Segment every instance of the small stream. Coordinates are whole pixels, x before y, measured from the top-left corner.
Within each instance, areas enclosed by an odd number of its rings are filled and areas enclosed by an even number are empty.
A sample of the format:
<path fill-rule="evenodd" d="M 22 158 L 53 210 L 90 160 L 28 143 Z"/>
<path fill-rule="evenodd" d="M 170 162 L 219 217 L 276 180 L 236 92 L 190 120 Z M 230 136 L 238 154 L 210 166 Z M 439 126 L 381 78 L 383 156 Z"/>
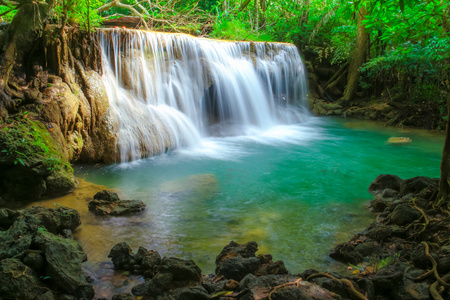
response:
<path fill-rule="evenodd" d="M 79 209 L 83 223 L 74 235 L 82 244 L 91 262 L 105 262 L 110 249 L 118 242 L 125 241 L 135 250 L 140 246 L 159 251 L 163 255 L 195 260 L 205 274 L 214 272 L 214 259 L 231 240 L 242 243 L 254 240 L 259 244 L 260 253 L 271 253 L 275 260 L 282 259 L 293 274 L 309 268 L 323 269 L 333 263 L 327 255 L 332 246 L 346 240 L 369 224 L 374 217 L 365 206 L 372 196 L 366 191 L 370 183 L 380 174 L 395 174 L 403 178 L 418 176 L 438 177 L 444 135 L 426 131 L 387 128 L 371 122 L 329 118 L 312 118 L 303 124 L 278 126 L 257 135 L 203 139 L 199 147 L 179 150 L 166 154 L 133 162 L 106 166 L 77 166 L 76 173 L 83 183 L 75 193 L 62 198 L 43 201 L 44 206 L 64 205 Z M 116 190 L 123 199 L 138 199 L 147 203 L 147 209 L 140 215 L 125 217 L 96 217 L 87 210 L 88 198 L 105 187 Z M 390 136 L 403 136 L 412 138 L 411 144 L 398 145 L 387 144 Z"/>

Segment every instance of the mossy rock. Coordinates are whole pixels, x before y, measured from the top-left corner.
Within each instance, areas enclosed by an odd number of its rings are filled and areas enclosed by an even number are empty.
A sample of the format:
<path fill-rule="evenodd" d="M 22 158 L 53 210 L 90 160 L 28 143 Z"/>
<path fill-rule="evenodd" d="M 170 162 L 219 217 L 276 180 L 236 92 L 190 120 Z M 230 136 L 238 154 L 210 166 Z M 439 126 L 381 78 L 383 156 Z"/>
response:
<path fill-rule="evenodd" d="M 0 175 L 0 205 L 10 205 L 19 202 L 31 202 L 43 197 L 48 197 L 60 195 L 70 192 L 76 188 L 77 184 L 76 180 L 73 175 L 73 170 L 62 153 L 61 146 L 54 141 L 47 129 L 45 125 L 38 121 L 30 120 L 27 111 L 17 116 L 13 119 L 9 119 L 0 124 L 0 167 L 2 171 Z"/>

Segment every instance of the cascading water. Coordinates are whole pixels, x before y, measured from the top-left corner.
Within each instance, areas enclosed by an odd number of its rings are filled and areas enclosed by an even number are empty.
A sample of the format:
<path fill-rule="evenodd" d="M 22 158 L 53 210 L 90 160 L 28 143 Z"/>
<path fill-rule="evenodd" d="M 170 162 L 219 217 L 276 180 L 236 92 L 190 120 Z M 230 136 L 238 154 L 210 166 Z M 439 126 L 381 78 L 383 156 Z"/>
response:
<path fill-rule="evenodd" d="M 302 121 L 308 115 L 304 103 L 307 91 L 303 64 L 295 46 L 290 44 L 242 42 L 227 42 L 197 38 L 182 34 L 171 34 L 134 30 L 112 29 L 104 29 L 99 32 L 103 54 L 102 58 L 104 71 L 103 79 L 106 86 L 111 107 L 116 118 L 118 131 L 117 143 L 122 161 L 134 160 L 150 155 L 161 153 L 171 148 L 184 147 L 194 147 L 200 145 L 202 137 L 213 135 L 233 135 L 252 134 L 266 130 L 278 124 L 290 124 Z"/>

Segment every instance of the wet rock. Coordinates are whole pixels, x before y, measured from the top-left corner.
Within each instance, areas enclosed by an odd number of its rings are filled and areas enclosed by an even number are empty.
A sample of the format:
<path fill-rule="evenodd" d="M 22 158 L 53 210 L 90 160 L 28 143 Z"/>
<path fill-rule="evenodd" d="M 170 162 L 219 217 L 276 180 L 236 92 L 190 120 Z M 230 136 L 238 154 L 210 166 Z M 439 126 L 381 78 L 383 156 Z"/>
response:
<path fill-rule="evenodd" d="M 326 111 L 331 111 L 341 109 L 343 108 L 340 104 L 336 103 L 324 103 L 323 105 L 324 109 L 328 110 Z"/>
<path fill-rule="evenodd" d="M 269 294 L 273 289 L 275 287 L 290 283 L 283 288 L 273 292 L 271 295 L 272 299 L 281 299 L 285 300 L 296 299 L 303 299 L 307 300 L 312 299 L 340 299 L 337 295 L 312 283 L 305 281 L 300 278 L 289 275 L 273 275 L 257 277 L 251 274 L 249 274 L 240 282 L 239 287 L 236 291 L 240 294 L 237 299 L 241 300 L 246 299 L 268 299 Z"/>
<path fill-rule="evenodd" d="M 132 294 L 136 296 L 142 296 L 146 295 L 146 294 L 149 289 L 149 282 L 147 281 L 143 283 L 135 286 L 132 289 Z"/>
<path fill-rule="evenodd" d="M 256 242 L 252 241 L 245 244 L 239 244 L 233 241 L 231 241 L 228 245 L 223 248 L 221 252 L 216 258 L 215 265 L 216 263 L 216 274 L 221 263 L 230 258 L 238 257 L 243 258 L 249 258 L 254 257 L 258 249 L 258 246 Z"/>
<path fill-rule="evenodd" d="M 4 130 L 0 131 L 0 149 L 12 149 L 23 156 L 17 159 L 15 155 L 0 153 L 0 189 L 1 205 L 15 206 L 19 203 L 25 203 L 34 201 L 44 197 L 50 197 L 62 195 L 73 191 L 77 186 L 77 182 L 69 165 L 62 152 L 60 144 L 52 138 L 46 126 L 41 122 L 25 118 L 19 121 L 15 121 L 14 127 L 8 130 Z"/>
<path fill-rule="evenodd" d="M 45 262 L 45 260 L 42 254 L 40 253 L 34 252 L 30 252 L 24 257 L 23 262 L 23 263 L 31 268 L 36 271 L 41 271 L 44 266 Z"/>
<path fill-rule="evenodd" d="M 391 264 L 384 267 L 374 274 L 372 281 L 373 282 L 375 291 L 377 291 L 377 294 L 380 294 L 384 292 L 390 293 L 397 286 L 402 283 L 404 268 L 400 266 L 397 262 L 396 264 Z"/>
<path fill-rule="evenodd" d="M 93 200 L 89 202 L 88 206 L 90 211 L 97 215 L 104 216 L 117 216 L 124 215 L 141 212 L 145 209 L 146 205 L 142 201 L 138 200 L 120 200 L 116 193 L 104 190 L 100 192 L 95 195 Z"/>
<path fill-rule="evenodd" d="M 387 142 L 387 143 L 394 144 L 407 144 L 412 142 L 411 138 L 407 137 L 390 137 Z"/>
<path fill-rule="evenodd" d="M 349 243 L 344 243 L 337 245 L 335 248 L 330 251 L 330 257 L 338 261 L 340 261 L 346 263 L 350 263 L 355 265 L 363 261 L 363 256 L 357 251 L 356 250 L 355 246 L 354 246 Z"/>
<path fill-rule="evenodd" d="M 405 280 L 405 283 L 397 286 L 394 293 L 394 298 L 400 300 L 427 300 L 431 299 L 429 293 L 430 288 L 428 283 L 424 282 L 415 282 L 411 280 Z"/>
<path fill-rule="evenodd" d="M 334 280 L 329 278 L 324 277 L 321 277 L 313 279 L 313 282 L 317 284 L 322 288 L 337 294 L 345 298 L 350 298 L 346 289 L 346 287 L 342 282 Z"/>
<path fill-rule="evenodd" d="M 239 281 L 249 273 L 254 274 L 259 276 L 266 275 L 287 274 L 288 272 L 282 261 L 272 262 L 272 255 L 263 255 L 255 256 L 258 246 L 256 242 L 249 242 L 245 244 L 238 244 L 233 241 L 223 249 L 216 259 L 216 276 L 223 276 L 228 279 L 233 279 Z"/>
<path fill-rule="evenodd" d="M 155 251 L 151 250 L 149 251 L 143 247 L 140 247 L 137 253 L 134 258 L 134 259 L 136 263 L 139 267 L 139 271 L 134 270 L 136 271 L 134 272 L 141 274 L 145 277 L 148 278 L 152 277 L 155 274 L 156 270 L 156 266 L 157 266 L 161 263 L 162 259 L 159 253 Z"/>
<path fill-rule="evenodd" d="M 210 295 L 208 293 L 203 287 L 199 286 L 194 286 L 196 287 L 190 287 L 177 289 L 175 292 L 176 297 L 174 297 L 178 300 L 206 300 L 211 299 Z"/>
<path fill-rule="evenodd" d="M 78 298 L 86 298 L 91 299 L 94 295 L 94 291 L 92 287 L 87 281 L 82 268 L 82 263 L 87 260 L 87 257 L 79 243 L 73 240 L 67 239 L 57 236 L 43 230 L 35 239 L 34 243 L 44 250 L 45 258 L 46 262 L 45 267 L 46 274 L 50 277 L 51 282 L 60 289 L 68 294 L 74 295 Z"/>
<path fill-rule="evenodd" d="M 343 109 L 341 105 L 336 103 L 329 103 L 323 100 L 317 99 L 313 99 L 311 104 L 313 112 L 316 115 L 342 115 Z"/>
<path fill-rule="evenodd" d="M 118 197 L 117 193 L 112 192 L 107 190 L 103 190 L 95 194 L 93 198 L 95 199 L 93 200 L 103 200 L 109 202 L 116 202 L 120 201 L 119 197 Z"/>
<path fill-rule="evenodd" d="M 204 173 L 206 174 L 197 174 L 191 175 L 167 182 L 162 184 L 159 191 L 166 196 L 177 198 L 182 196 L 184 200 L 182 201 L 191 200 L 198 201 L 202 201 L 210 199 L 220 191 L 220 187 L 219 182 L 216 176 L 213 174 Z"/>
<path fill-rule="evenodd" d="M 252 273 L 256 273 L 257 270 L 260 264 L 258 259 L 256 257 L 246 258 L 237 257 L 233 257 L 225 260 L 220 264 L 217 270 L 216 274 L 219 276 L 224 276 L 225 278 L 232 279 L 239 281 L 244 278 L 247 274 Z"/>
<path fill-rule="evenodd" d="M 166 256 L 156 268 L 157 274 L 171 274 L 171 285 L 175 287 L 182 287 L 201 283 L 201 270 L 196 264 L 193 260 L 185 260 L 172 257 L 166 258 Z"/>
<path fill-rule="evenodd" d="M 18 211 L 5 208 L 1 208 L 3 209 L 0 209 L 0 229 L 3 230 L 9 229 L 13 224 L 17 218 L 20 214 Z"/>
<path fill-rule="evenodd" d="M 375 195 L 388 188 L 395 191 L 400 191 L 400 186 L 403 181 L 400 177 L 396 176 L 397 175 L 382 174 L 377 177 L 370 185 L 368 189 L 371 194 Z"/>
<path fill-rule="evenodd" d="M 119 295 L 114 295 L 112 298 L 112 300 L 132 300 L 134 299 L 133 295 L 129 294 L 117 294 Z"/>
<path fill-rule="evenodd" d="M 379 250 L 379 245 L 377 242 L 371 241 L 366 241 L 366 242 L 358 244 L 355 248 L 357 252 L 361 254 L 364 257 L 368 257 L 374 253 L 378 252 Z"/>
<path fill-rule="evenodd" d="M 11 225 L 5 229 L 5 233 L 0 235 L 0 259 L 14 257 L 23 258 L 27 253 L 37 232 L 45 230 L 56 234 L 61 233 L 66 229 L 75 229 L 81 223 L 79 215 L 75 210 L 63 207 L 59 207 L 55 209 L 46 209 L 42 207 L 34 207 L 21 211 L 2 210 L 0 213 L 3 217 L 3 223 Z"/>
<path fill-rule="evenodd" d="M 420 192 L 424 189 L 430 186 L 434 186 L 437 187 L 440 180 L 436 178 L 434 179 L 426 177 L 414 177 L 403 181 L 400 187 L 400 192 L 399 196 L 401 197 L 411 193 L 415 194 Z"/>
<path fill-rule="evenodd" d="M 395 208 L 391 215 L 391 222 L 396 225 L 405 225 L 411 223 L 421 217 L 421 213 L 416 209 L 413 208 L 406 204 L 400 204 L 395 207 Z"/>
<path fill-rule="evenodd" d="M 37 300 L 54 300 L 56 299 L 54 293 L 51 291 L 47 291 L 47 292 L 43 294 L 38 296 L 36 299 Z"/>
<path fill-rule="evenodd" d="M 125 242 L 121 242 L 121 243 L 116 244 L 111 250 L 108 256 L 113 261 L 114 267 L 115 269 L 120 270 L 131 270 L 131 268 L 134 263 L 134 256 L 133 256 L 131 247 L 126 243 Z"/>
<path fill-rule="evenodd" d="M 45 287 L 40 282 L 35 272 L 30 268 L 22 263 L 20 260 L 11 258 L 12 259 L 4 259 L 0 261 L 0 298 L 9 299 L 14 299 L 33 300 L 40 294 L 44 293 Z"/>
<path fill-rule="evenodd" d="M 133 256 L 132 250 L 127 243 L 123 242 L 117 244 L 112 248 L 108 257 L 112 259 L 115 269 L 120 270 L 130 271 L 136 274 L 142 275 L 146 278 L 151 278 L 156 272 L 156 267 L 160 264 L 162 260 L 160 254 L 157 252 L 152 250 L 148 251 L 146 248 L 142 247 L 139 248 L 137 253 Z"/>
<path fill-rule="evenodd" d="M 412 251 L 410 256 L 411 260 L 416 267 L 426 270 L 432 266 L 430 261 L 426 255 L 425 253 L 425 249 L 424 245 L 420 244 L 418 244 Z M 432 257 L 435 254 L 431 253 Z"/>
<path fill-rule="evenodd" d="M 381 212 L 385 210 L 387 208 L 391 207 L 397 199 L 399 192 L 389 188 L 386 188 L 379 193 L 375 195 L 373 200 L 371 200 L 370 204 L 374 212 Z"/>
<path fill-rule="evenodd" d="M 65 229 L 70 229 L 68 230 L 74 231 L 81 223 L 80 214 L 75 210 L 70 208 L 59 206 L 53 209 L 49 209 L 42 207 L 37 206 L 24 211 L 24 217 L 26 220 L 27 224 L 36 228 L 46 228 L 50 232 L 58 234 L 63 234 Z"/>
<path fill-rule="evenodd" d="M 255 271 L 255 275 L 259 276 L 272 275 L 279 275 L 288 274 L 288 271 L 285 266 L 283 261 L 280 260 L 275 262 L 272 261 L 272 255 L 268 254 L 266 255 L 258 255 L 257 259 L 258 258 L 260 265 L 256 272 Z"/>

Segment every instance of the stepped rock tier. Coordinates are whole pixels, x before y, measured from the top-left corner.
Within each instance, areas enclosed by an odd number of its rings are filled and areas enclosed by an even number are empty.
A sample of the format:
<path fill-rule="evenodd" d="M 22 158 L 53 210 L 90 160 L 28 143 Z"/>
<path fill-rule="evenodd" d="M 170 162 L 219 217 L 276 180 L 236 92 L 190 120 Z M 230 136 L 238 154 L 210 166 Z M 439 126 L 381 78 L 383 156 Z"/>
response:
<path fill-rule="evenodd" d="M 245 135 L 261 131 L 280 124 L 288 124 L 300 122 L 307 114 L 304 103 L 307 90 L 303 64 L 295 46 L 290 44 L 245 42 L 229 42 L 199 38 L 183 34 L 172 34 L 135 30 L 113 29 L 102 29 L 98 33 L 102 51 L 103 79 L 108 95 L 112 115 L 115 119 L 117 133 L 116 144 L 117 158 L 121 161 L 128 161 L 165 152 L 178 147 L 201 147 L 201 139 L 210 136 Z"/>

